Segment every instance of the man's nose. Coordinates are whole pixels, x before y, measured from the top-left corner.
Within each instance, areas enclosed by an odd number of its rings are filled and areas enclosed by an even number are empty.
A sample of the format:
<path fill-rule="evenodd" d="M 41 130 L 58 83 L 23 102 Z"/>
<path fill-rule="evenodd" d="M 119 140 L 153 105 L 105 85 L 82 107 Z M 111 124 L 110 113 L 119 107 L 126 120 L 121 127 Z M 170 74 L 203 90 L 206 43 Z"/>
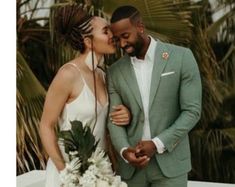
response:
<path fill-rule="evenodd" d="M 126 41 L 124 39 L 120 39 L 120 47 L 122 48 L 126 46 Z"/>

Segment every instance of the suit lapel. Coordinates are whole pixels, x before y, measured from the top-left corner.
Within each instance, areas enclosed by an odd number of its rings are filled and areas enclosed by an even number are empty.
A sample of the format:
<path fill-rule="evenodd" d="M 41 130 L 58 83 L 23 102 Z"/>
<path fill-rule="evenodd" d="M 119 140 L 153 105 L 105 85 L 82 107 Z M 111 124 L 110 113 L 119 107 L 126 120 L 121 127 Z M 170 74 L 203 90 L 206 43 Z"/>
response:
<path fill-rule="evenodd" d="M 119 66 L 120 69 L 123 77 L 127 83 L 131 91 L 137 102 L 141 109 L 142 107 L 143 109 L 142 101 L 139 88 L 136 77 L 133 67 L 131 63 L 131 60 L 129 56 L 127 55 L 125 55 L 123 63 Z"/>
<path fill-rule="evenodd" d="M 159 84 L 161 77 L 161 75 L 165 67 L 168 62 L 169 58 L 170 50 L 163 43 L 158 40 L 155 52 L 154 64 L 152 72 L 151 85 L 150 89 L 149 104 L 149 108 L 150 110 L 155 96 L 156 95 Z M 168 56 L 167 58 L 165 58 L 163 56 L 164 52 L 166 54 L 167 52 Z"/>

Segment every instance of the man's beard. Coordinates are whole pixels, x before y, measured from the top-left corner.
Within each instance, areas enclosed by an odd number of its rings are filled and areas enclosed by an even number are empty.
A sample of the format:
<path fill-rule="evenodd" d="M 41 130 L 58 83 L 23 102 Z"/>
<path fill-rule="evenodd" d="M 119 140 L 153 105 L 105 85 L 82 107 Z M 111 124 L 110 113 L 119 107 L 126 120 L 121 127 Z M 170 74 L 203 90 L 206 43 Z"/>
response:
<path fill-rule="evenodd" d="M 144 43 L 143 39 L 138 33 L 136 41 L 134 44 L 126 45 L 123 49 L 128 55 L 133 57 L 136 56 L 138 57 L 139 56 Z M 131 46 L 133 49 L 133 51 L 129 53 L 128 52 L 127 53 L 125 49 Z"/>

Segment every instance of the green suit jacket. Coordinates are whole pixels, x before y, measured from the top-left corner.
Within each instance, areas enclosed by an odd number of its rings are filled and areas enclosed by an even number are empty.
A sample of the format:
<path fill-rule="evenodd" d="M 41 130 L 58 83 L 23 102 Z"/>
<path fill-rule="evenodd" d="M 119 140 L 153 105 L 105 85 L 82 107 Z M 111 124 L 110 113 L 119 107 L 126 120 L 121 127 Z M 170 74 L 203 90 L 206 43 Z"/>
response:
<path fill-rule="evenodd" d="M 154 64 L 152 74 L 151 86 L 149 104 L 149 116 L 151 136 L 153 138 L 157 136 L 163 143 L 167 150 L 162 154 L 155 154 L 155 157 L 160 167 L 163 174 L 168 177 L 175 177 L 191 170 L 191 163 L 188 133 L 199 120 L 201 111 L 201 80 L 197 64 L 193 55 L 190 49 L 185 48 L 157 41 L 157 45 L 155 53 Z M 142 138 L 144 119 L 144 112 L 140 92 L 134 70 L 131 63 L 130 57 L 126 55 L 120 59 L 109 68 L 107 72 L 108 82 L 108 87 L 110 102 L 110 111 L 112 111 L 112 106 L 119 104 L 123 104 L 128 107 L 132 115 L 132 120 L 128 126 L 116 126 L 108 119 L 108 127 L 113 145 L 118 153 L 124 147 L 134 147 Z M 135 168 L 123 160 L 119 154 L 118 159 L 118 172 L 124 179 L 128 179 L 133 175 Z"/>

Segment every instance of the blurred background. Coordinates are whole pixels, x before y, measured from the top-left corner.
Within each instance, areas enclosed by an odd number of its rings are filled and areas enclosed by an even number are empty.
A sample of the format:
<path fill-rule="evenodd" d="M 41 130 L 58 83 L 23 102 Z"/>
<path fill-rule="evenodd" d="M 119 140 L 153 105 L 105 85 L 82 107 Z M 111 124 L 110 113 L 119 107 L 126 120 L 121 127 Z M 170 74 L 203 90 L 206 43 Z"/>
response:
<path fill-rule="evenodd" d="M 119 6 L 129 4 L 134 6 L 140 10 L 145 22 L 146 28 L 150 35 L 163 41 L 191 48 L 197 60 L 201 74 L 203 89 L 203 107 L 201 120 L 190 133 L 190 138 L 192 157 L 192 164 L 193 168 L 189 175 L 189 180 L 231 183 L 235 183 L 235 0 L 229 0 L 117 0 L 24 0 L 16 0 L 17 13 L 16 11 L 17 36 L 17 127 L 16 131 L 17 149 L 16 161 L 17 163 L 17 175 L 19 175 L 35 169 L 45 169 L 47 156 L 43 149 L 38 132 L 38 128 L 43 106 L 45 94 L 53 78 L 60 66 L 78 54 L 70 48 L 58 42 L 56 34 L 54 32 L 54 15 L 59 6 L 63 6 L 67 3 L 82 3 L 86 5 L 91 14 L 102 16 L 106 19 L 109 20 L 113 11 Z M 111 56 L 107 56 L 105 66 L 108 66 L 121 56 L 121 52 Z"/>

